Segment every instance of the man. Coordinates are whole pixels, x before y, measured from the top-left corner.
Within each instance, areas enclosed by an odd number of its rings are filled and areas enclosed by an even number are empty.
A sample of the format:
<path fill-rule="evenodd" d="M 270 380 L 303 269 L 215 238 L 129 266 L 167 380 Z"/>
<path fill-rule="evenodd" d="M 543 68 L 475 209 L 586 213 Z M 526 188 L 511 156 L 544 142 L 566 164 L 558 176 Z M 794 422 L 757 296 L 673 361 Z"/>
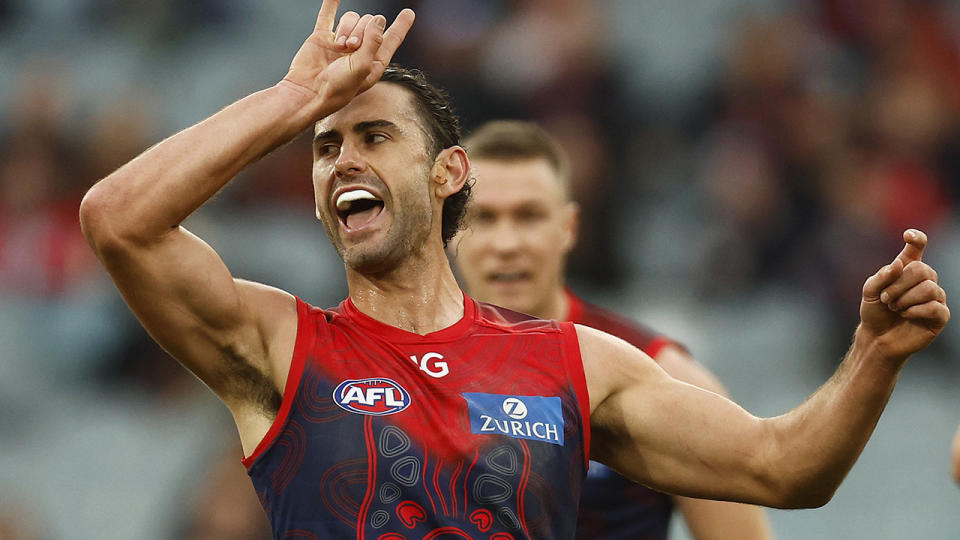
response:
<path fill-rule="evenodd" d="M 725 396 L 722 385 L 680 345 L 646 328 L 581 300 L 564 286 L 565 261 L 577 235 L 578 207 L 570 198 L 569 158 L 556 140 L 534 123 L 514 121 L 492 121 L 480 127 L 465 141 L 475 178 L 465 231 L 460 232 L 452 245 L 457 267 L 469 293 L 477 299 L 545 319 L 567 320 L 611 333 L 644 351 L 673 377 Z M 670 497 L 638 485 L 599 463 L 592 463 L 581 496 L 577 538 L 666 538 L 674 503 L 680 509 L 694 538 L 770 538 L 771 530 L 761 509 L 752 506 L 683 497 Z"/>
<path fill-rule="evenodd" d="M 79 211 L 84 233 L 134 313 L 152 336 L 223 399 L 236 422 L 248 469 L 277 537 L 326 538 L 570 538 L 574 533 L 577 498 L 589 455 L 654 488 L 680 494 L 783 507 L 822 506 L 831 496 L 865 444 L 907 358 L 930 343 L 950 317 L 934 271 L 920 260 L 927 239 L 920 231 L 906 231 L 904 251 L 865 283 L 861 323 L 841 369 L 823 388 L 792 412 L 772 419 L 757 419 L 721 396 L 671 379 L 642 352 L 602 332 L 571 324 L 529 319 L 511 322 L 509 313 L 474 301 L 461 293 L 445 255 L 444 243 L 456 230 L 470 167 L 448 104 L 415 74 L 386 67 L 414 21 L 413 11 L 403 10 L 388 29 L 384 17 L 346 13 L 336 22 L 337 0 L 323 0 L 315 26 L 280 83 L 238 101 L 196 125 L 161 142 L 99 182 L 86 195 Z M 244 167 L 314 124 L 313 182 L 318 216 L 345 265 L 350 297 L 334 310 L 317 310 L 282 290 L 234 278 L 213 250 L 179 225 Z"/>

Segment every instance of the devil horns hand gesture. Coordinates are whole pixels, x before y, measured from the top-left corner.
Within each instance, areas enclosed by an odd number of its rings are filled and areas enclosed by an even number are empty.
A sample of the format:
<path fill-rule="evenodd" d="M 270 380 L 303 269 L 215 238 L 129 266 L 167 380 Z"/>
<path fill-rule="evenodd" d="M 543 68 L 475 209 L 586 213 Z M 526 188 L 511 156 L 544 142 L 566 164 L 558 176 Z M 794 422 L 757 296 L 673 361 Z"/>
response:
<path fill-rule="evenodd" d="M 928 239 L 923 232 L 911 228 L 902 234 L 906 245 L 897 257 L 889 264 L 883 267 L 865 282 L 860 312 L 862 322 L 858 334 L 865 331 L 868 339 L 872 340 L 883 357 L 900 362 L 928 345 L 942 330 L 950 318 L 950 312 L 946 304 L 946 292 L 939 286 L 937 273 L 921 259 Z"/>
<path fill-rule="evenodd" d="M 334 26 L 339 0 L 323 0 L 313 33 L 308 37 L 295 56 L 284 81 L 310 96 L 319 109 L 314 116 L 315 121 L 343 107 L 354 97 L 373 86 L 379 79 L 411 27 L 415 18 L 413 10 L 405 9 L 400 12 L 393 24 L 387 29 L 385 16 L 366 14 L 362 16 L 351 10 L 343 14 L 334 31 Z"/>

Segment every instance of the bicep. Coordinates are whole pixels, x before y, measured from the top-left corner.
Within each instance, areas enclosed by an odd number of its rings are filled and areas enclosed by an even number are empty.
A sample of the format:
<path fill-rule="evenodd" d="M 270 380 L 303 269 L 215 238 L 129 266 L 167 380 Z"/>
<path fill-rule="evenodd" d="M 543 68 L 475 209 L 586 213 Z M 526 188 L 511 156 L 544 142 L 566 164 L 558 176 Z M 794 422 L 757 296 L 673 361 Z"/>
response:
<path fill-rule="evenodd" d="M 250 367 L 258 373 L 270 372 L 272 353 L 283 354 L 274 337 L 283 326 L 266 326 L 261 321 L 291 320 L 296 321 L 295 302 L 286 293 L 233 278 L 223 262 L 213 249 L 199 238 L 180 226 L 146 245 L 131 244 L 102 250 L 98 253 L 128 305 L 152 337 L 166 350 L 225 400 L 230 399 L 230 379 Z"/>
<path fill-rule="evenodd" d="M 627 343 L 596 331 L 578 327 L 585 370 L 591 394 L 593 446 L 592 457 L 616 469 L 626 476 L 662 491 L 687 496 L 761 502 L 769 498 L 768 487 L 763 476 L 767 435 L 765 423 L 722 396 L 670 377 L 647 356 Z"/>

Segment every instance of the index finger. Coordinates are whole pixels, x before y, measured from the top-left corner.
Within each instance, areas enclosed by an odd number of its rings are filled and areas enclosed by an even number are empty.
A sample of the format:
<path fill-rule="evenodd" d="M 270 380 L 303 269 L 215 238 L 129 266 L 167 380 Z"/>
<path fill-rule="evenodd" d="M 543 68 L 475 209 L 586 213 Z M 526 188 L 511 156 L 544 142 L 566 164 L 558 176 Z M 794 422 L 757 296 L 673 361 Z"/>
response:
<path fill-rule="evenodd" d="M 923 232 L 916 229 L 907 229 L 903 234 L 903 238 L 906 244 L 896 258 L 900 260 L 905 267 L 909 262 L 921 260 L 925 248 L 927 244 L 927 236 Z"/>
<path fill-rule="evenodd" d="M 395 20 L 384 33 L 382 42 L 376 54 L 376 60 L 385 65 L 389 64 L 390 60 L 403 41 L 410 28 L 411 28 L 415 18 L 415 13 L 410 8 L 405 8 L 400 12 Z"/>
<path fill-rule="evenodd" d="M 339 0 L 323 0 L 321 7 L 319 11 L 315 27 L 315 31 L 322 32 L 331 32 L 333 31 L 339 4 Z"/>

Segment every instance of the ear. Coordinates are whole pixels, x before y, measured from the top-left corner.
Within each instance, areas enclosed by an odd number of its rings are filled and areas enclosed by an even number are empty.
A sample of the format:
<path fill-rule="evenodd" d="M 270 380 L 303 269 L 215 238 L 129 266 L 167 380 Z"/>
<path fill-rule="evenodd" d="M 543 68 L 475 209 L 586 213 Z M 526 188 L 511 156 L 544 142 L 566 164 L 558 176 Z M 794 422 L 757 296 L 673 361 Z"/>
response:
<path fill-rule="evenodd" d="M 575 201 L 568 201 L 563 208 L 563 214 L 561 227 L 563 231 L 563 238 L 562 243 L 564 255 L 568 254 L 573 248 L 576 243 L 578 236 L 580 216 L 580 207 Z"/>
<path fill-rule="evenodd" d="M 430 174 L 431 185 L 437 197 L 442 200 L 458 192 L 468 180 L 470 168 L 468 156 L 461 146 L 452 146 L 441 151 L 436 158 Z"/>

